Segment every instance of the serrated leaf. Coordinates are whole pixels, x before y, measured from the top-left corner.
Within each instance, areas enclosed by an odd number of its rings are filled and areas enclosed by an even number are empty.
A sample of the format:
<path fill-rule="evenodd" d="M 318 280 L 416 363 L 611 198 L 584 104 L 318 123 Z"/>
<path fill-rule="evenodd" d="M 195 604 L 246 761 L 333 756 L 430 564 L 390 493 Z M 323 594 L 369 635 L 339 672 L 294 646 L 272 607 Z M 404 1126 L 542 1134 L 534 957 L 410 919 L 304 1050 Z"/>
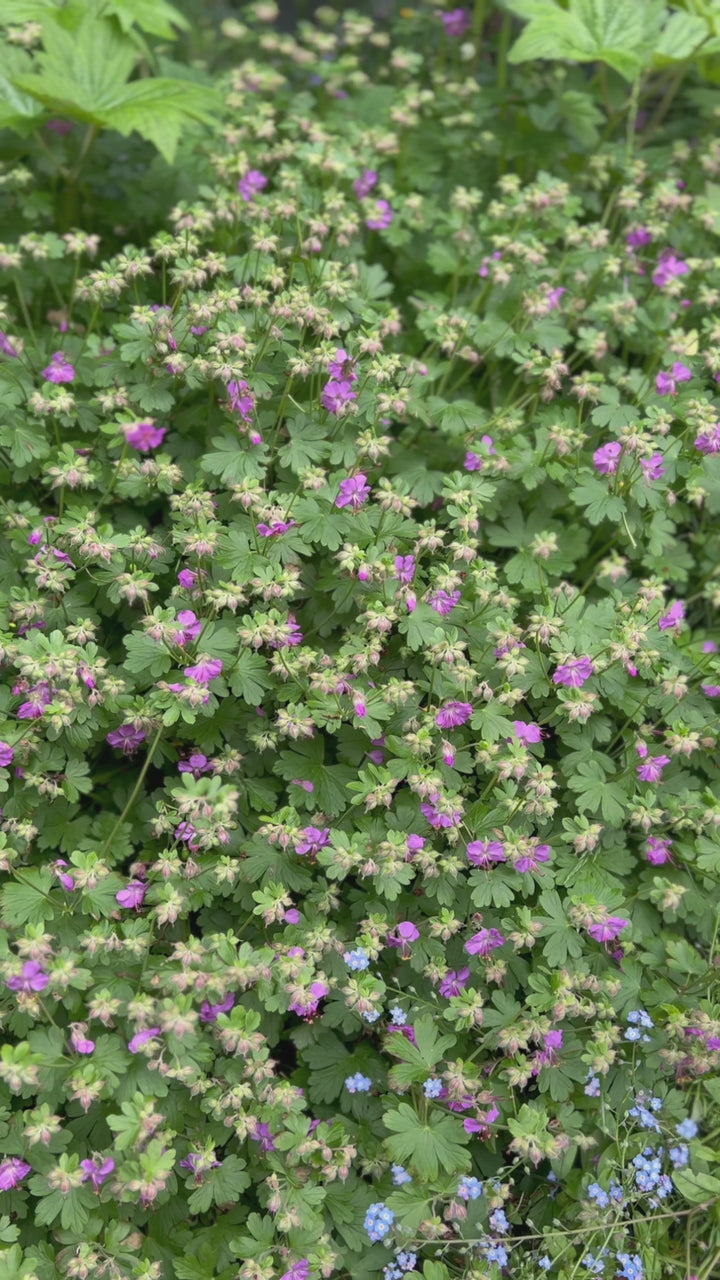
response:
<path fill-rule="evenodd" d="M 213 89 L 184 80 L 157 77 L 147 80 L 137 81 L 127 86 L 121 97 L 105 114 L 104 123 L 124 135 L 135 131 L 154 144 L 169 164 L 173 162 L 179 140 L 191 122 L 214 125 L 219 111 L 221 102 Z"/>
<path fill-rule="evenodd" d="M 16 873 L 18 878 L 12 882 L 4 886 L 0 894 L 0 915 L 4 924 L 15 926 L 28 923 L 36 924 L 53 918 L 55 913 L 54 907 L 49 895 L 54 882 L 51 876 L 34 868 L 26 868 L 21 872 Z"/>
<path fill-rule="evenodd" d="M 461 1122 L 457 1119 L 432 1110 L 426 1120 L 422 1121 L 413 1108 L 403 1102 L 396 1110 L 385 1113 L 383 1123 L 393 1136 L 384 1140 L 392 1161 L 405 1165 L 409 1163 L 424 1178 L 435 1179 L 441 1167 L 448 1173 L 464 1172 L 470 1165 L 470 1155 L 465 1144 L 466 1136 Z"/>

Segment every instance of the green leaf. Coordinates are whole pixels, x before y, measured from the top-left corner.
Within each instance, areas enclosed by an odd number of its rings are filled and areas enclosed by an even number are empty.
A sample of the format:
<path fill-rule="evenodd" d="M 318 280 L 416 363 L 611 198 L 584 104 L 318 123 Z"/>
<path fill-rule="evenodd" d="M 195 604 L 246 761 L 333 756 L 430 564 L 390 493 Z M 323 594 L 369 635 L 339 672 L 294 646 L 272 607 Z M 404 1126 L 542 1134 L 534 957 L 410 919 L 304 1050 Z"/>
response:
<path fill-rule="evenodd" d="M 571 500 L 578 506 L 584 509 L 585 515 L 592 525 L 596 525 L 605 519 L 618 522 L 626 510 L 625 502 L 621 497 L 609 493 L 607 483 L 593 478 L 588 478 L 576 486 L 570 494 Z"/>
<path fill-rule="evenodd" d="M 99 125 L 104 124 L 106 115 L 122 98 L 124 88 L 135 66 L 137 55 L 134 43 L 119 33 L 112 22 L 88 14 L 73 33 L 49 18 L 43 24 L 43 50 L 37 54 L 35 61 L 41 71 L 12 78 L 15 84 L 45 105 L 72 118 Z"/>
<path fill-rule="evenodd" d="M 194 1190 L 187 1200 L 188 1210 L 193 1214 L 207 1211 L 213 1202 L 218 1206 L 237 1202 L 242 1191 L 250 1185 L 250 1178 L 245 1171 L 245 1162 L 235 1155 L 229 1155 L 219 1166 L 204 1173 L 202 1184 Z"/>
<path fill-rule="evenodd" d="M 310 1070 L 309 1095 L 313 1103 L 332 1103 L 339 1097 L 344 1086 L 345 1078 L 350 1074 L 348 1064 L 350 1055 L 345 1047 L 332 1032 L 322 1032 L 315 1043 L 304 1048 L 302 1054 L 303 1060 Z"/>
<path fill-rule="evenodd" d="M 404 617 L 398 625 L 398 632 L 406 637 L 408 646 L 411 650 L 416 651 L 435 643 L 442 638 L 443 632 L 439 622 L 439 616 L 429 605 L 420 603 L 413 612 Z"/>
<path fill-rule="evenodd" d="M 260 655 L 249 649 L 242 649 L 230 677 L 230 685 L 232 692 L 251 706 L 258 706 L 262 701 L 265 692 L 273 683 L 266 660 Z"/>
<path fill-rule="evenodd" d="M 673 1181 L 677 1189 L 684 1198 L 692 1204 L 711 1203 L 716 1202 L 720 1194 L 720 1179 L 705 1172 L 694 1172 L 688 1169 L 673 1170 Z"/>
<path fill-rule="evenodd" d="M 125 670 L 134 674 L 142 674 L 146 677 L 144 683 L 148 684 L 166 674 L 172 666 L 172 658 L 162 643 L 155 641 L 148 635 L 135 632 L 122 638 L 127 651 L 127 657 L 124 664 Z"/>
<path fill-rule="evenodd" d="M 669 18 L 654 49 L 654 64 L 659 66 L 689 58 L 698 51 L 700 46 L 711 34 L 710 26 L 702 17 L 685 12 L 675 12 Z"/>
<path fill-rule="evenodd" d="M 610 781 L 602 767 L 595 759 L 588 762 L 578 764 L 576 773 L 568 779 L 568 787 L 579 794 L 578 809 L 583 812 L 588 811 L 595 813 L 600 812 L 606 821 L 616 826 L 622 822 L 625 813 L 627 801 L 626 793 L 620 785 Z"/>
<path fill-rule="evenodd" d="M 142 30 L 165 39 L 172 39 L 176 37 L 175 28 L 189 31 L 191 24 L 180 11 L 166 0 L 109 0 L 107 10 L 116 16 L 124 32 L 128 32 L 134 23 Z"/>
<path fill-rule="evenodd" d="M 37 924 L 54 917 L 55 911 L 49 895 L 54 883 L 52 876 L 35 868 L 24 868 L 22 872 L 16 872 L 17 879 L 5 885 L 0 894 L 0 917 L 6 926 L 10 925 L 14 927 L 28 923 Z"/>
<path fill-rule="evenodd" d="M 385 1114 L 382 1119 L 385 1126 L 394 1135 L 384 1141 L 392 1161 L 402 1164 L 410 1164 L 422 1178 L 436 1179 L 441 1166 L 447 1173 L 464 1172 L 470 1165 L 470 1156 L 465 1144 L 466 1138 L 461 1121 L 453 1117 L 440 1115 L 434 1108 L 423 1122 L 413 1108 L 403 1102 L 398 1108 Z"/>
<path fill-rule="evenodd" d="M 173 162 L 179 140 L 191 122 L 215 125 L 221 104 L 215 91 L 203 85 L 197 85 L 185 80 L 157 77 L 152 79 L 137 81 L 127 86 L 121 97 L 105 115 L 104 123 L 125 135 L 135 131 L 155 145 L 169 164 Z"/>
<path fill-rule="evenodd" d="M 571 0 L 568 9 L 557 4 L 526 8 L 526 13 L 532 13 L 529 23 L 509 52 L 508 59 L 512 64 L 541 59 L 587 62 L 604 61 L 626 80 L 633 81 L 648 63 L 659 32 L 659 23 L 663 7 L 662 0 L 647 0 L 638 6 L 624 0 Z"/>
<path fill-rule="evenodd" d="M 44 428 L 26 419 L 13 418 L 13 422 L 0 427 L 0 444 L 8 449 L 12 460 L 18 467 L 23 467 L 34 461 L 44 460 L 49 455 L 49 449 Z"/>

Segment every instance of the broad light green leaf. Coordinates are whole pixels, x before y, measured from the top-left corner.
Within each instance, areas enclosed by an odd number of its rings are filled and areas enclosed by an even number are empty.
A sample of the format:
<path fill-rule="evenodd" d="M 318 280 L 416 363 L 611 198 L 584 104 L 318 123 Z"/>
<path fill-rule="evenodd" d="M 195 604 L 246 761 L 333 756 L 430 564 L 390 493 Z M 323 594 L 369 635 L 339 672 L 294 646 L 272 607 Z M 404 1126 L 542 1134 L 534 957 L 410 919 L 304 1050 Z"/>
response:
<path fill-rule="evenodd" d="M 107 0 L 105 11 L 116 16 L 124 32 L 128 32 L 134 23 L 142 30 L 165 39 L 172 39 L 177 36 L 174 28 L 185 30 L 190 29 L 190 23 L 178 8 L 164 0 Z"/>
<path fill-rule="evenodd" d="M 135 131 L 155 145 L 168 163 L 172 163 L 179 140 L 191 121 L 213 126 L 220 108 L 219 97 L 214 91 L 202 85 L 196 85 L 188 81 L 158 77 L 132 83 L 106 114 L 105 123 L 125 135 Z"/>
<path fill-rule="evenodd" d="M 393 1135 L 384 1142 L 393 1160 L 401 1164 L 410 1163 L 423 1178 L 436 1179 L 441 1166 L 447 1173 L 462 1172 L 469 1167 L 470 1155 L 464 1143 L 465 1134 L 461 1122 L 455 1118 L 441 1114 L 433 1109 L 424 1123 L 411 1106 L 403 1102 L 397 1109 L 383 1115 L 383 1122 Z"/>
<path fill-rule="evenodd" d="M 654 49 L 654 64 L 661 66 L 669 62 L 679 61 L 689 58 L 699 50 L 704 41 L 711 35 L 710 25 L 701 17 L 686 12 L 675 12 L 669 18 Z"/>

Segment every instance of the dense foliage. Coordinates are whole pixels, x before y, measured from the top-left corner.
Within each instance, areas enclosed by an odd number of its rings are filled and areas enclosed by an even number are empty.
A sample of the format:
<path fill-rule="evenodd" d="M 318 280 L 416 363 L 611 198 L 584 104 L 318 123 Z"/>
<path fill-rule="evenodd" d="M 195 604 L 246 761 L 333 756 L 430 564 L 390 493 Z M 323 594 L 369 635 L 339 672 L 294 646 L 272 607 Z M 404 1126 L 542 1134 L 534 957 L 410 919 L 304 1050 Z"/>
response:
<path fill-rule="evenodd" d="M 0 451 L 2 523 L 0 746 L 1 1275 L 3 1279 L 272 1280 L 610 1276 L 710 1280 L 720 1259 L 718 1128 L 720 1124 L 720 767 L 718 760 L 720 549 L 720 145 L 715 138 L 711 4 L 695 5 L 708 62 L 656 50 L 674 16 L 654 5 L 658 26 L 620 60 L 559 43 L 567 67 L 523 62 L 561 5 L 516 0 L 494 9 L 402 10 L 392 34 L 361 16 L 323 11 L 294 38 L 273 32 L 274 6 L 260 3 L 222 29 L 221 132 L 185 131 L 154 161 L 152 132 L 123 144 L 141 196 L 112 194 L 120 170 L 110 122 L 38 115 L 36 130 L 4 135 Z M 125 0 L 82 16 L 111 40 L 146 40 Z M 43 67 L 49 27 L 10 32 Z M 577 13 L 621 11 L 620 3 L 574 0 Z M 82 42 L 79 20 L 37 2 Z M 62 223 L 67 211 L 88 212 L 84 229 Z"/>

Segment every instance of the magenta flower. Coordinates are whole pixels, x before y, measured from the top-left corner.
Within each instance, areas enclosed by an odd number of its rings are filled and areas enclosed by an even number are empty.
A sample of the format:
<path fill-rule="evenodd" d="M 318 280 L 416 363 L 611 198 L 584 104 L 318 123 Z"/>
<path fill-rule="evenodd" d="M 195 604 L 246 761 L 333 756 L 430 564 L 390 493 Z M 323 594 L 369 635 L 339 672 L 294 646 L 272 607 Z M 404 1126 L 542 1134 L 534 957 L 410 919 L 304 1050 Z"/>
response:
<path fill-rule="evenodd" d="M 57 352 L 50 358 L 50 363 L 42 372 L 42 376 L 45 380 L 56 384 L 60 384 L 72 382 L 75 377 L 75 369 L 62 352 Z"/>
<path fill-rule="evenodd" d="M 3 1160 L 0 1164 L 0 1191 L 8 1191 L 14 1189 L 32 1170 L 32 1166 L 26 1162 L 16 1157 L 10 1157 Z"/>
<path fill-rule="evenodd" d="M 324 387 L 321 396 L 321 401 L 324 408 L 337 415 L 349 403 L 357 399 L 357 394 L 353 387 L 353 382 L 349 379 L 331 379 Z"/>
<path fill-rule="evenodd" d="M 117 902 L 125 909 L 134 909 L 138 910 L 142 905 L 146 894 L 147 888 L 143 882 L 138 880 L 131 880 L 125 888 L 117 892 L 116 897 Z"/>
<path fill-rule="evenodd" d="M 19 719 L 38 719 L 42 717 L 44 710 L 52 701 L 52 696 L 49 683 L 43 681 L 28 690 L 29 698 L 18 709 L 17 714 Z"/>
<path fill-rule="evenodd" d="M 481 470 L 484 464 L 484 459 L 482 455 L 472 451 L 467 451 L 464 462 L 464 466 L 466 470 L 473 472 Z M 486 448 L 488 456 L 497 456 L 497 454 L 492 437 L 486 434 L 481 437 L 481 442 Z"/>
<path fill-rule="evenodd" d="M 197 780 L 203 773 L 211 772 L 213 767 L 209 762 L 206 756 L 201 753 L 193 753 L 188 760 L 179 762 L 178 767 L 178 771 L 182 773 L 191 773 Z"/>
<path fill-rule="evenodd" d="M 14 758 L 14 748 L 9 744 L 3 741 L 0 741 L 0 767 L 6 767 L 11 764 Z"/>
<path fill-rule="evenodd" d="M 73 1050 L 82 1055 L 89 1055 L 93 1053 L 95 1049 L 95 1042 L 87 1037 L 85 1033 L 86 1028 L 86 1024 L 73 1024 L 69 1038 L 69 1042 Z"/>
<path fill-rule="evenodd" d="M 563 685 L 570 688 L 581 688 L 586 680 L 594 674 L 595 669 L 589 657 L 583 656 L 576 659 L 572 659 L 565 664 L 559 665 L 553 676 L 553 682 L 557 685 Z"/>
<path fill-rule="evenodd" d="M 80 1166 L 83 1170 L 83 1182 L 90 1181 L 95 1191 L 99 1191 L 103 1184 L 115 1169 L 115 1163 L 113 1157 L 108 1157 L 104 1161 L 87 1159 L 80 1162 Z"/>
<path fill-rule="evenodd" d="M 160 1027 L 154 1027 L 138 1031 L 128 1044 L 129 1053 L 135 1054 L 160 1034 Z"/>
<path fill-rule="evenodd" d="M 136 728 L 132 725 L 126 724 L 109 733 L 106 740 L 111 746 L 122 749 L 125 755 L 132 755 L 146 738 L 145 732 Z"/>
<path fill-rule="evenodd" d="M 470 26 L 470 14 L 465 8 L 456 8 L 442 15 L 442 19 L 445 29 L 446 35 L 458 38 L 466 34 Z"/>
<path fill-rule="evenodd" d="M 197 580 L 197 573 L 188 569 L 183 569 L 177 575 L 180 586 L 187 590 L 191 590 L 194 586 Z"/>
<path fill-rule="evenodd" d="M 472 955 L 489 956 L 493 950 L 499 948 L 506 942 L 506 937 L 494 928 L 483 928 L 465 943 L 465 950 Z"/>
<path fill-rule="evenodd" d="M 399 948 L 403 959 L 409 958 L 411 951 L 411 943 L 417 940 L 420 936 L 419 931 L 415 925 L 409 921 L 403 921 L 398 924 L 395 932 L 388 935 L 386 941 L 387 946 L 394 948 Z"/>
<path fill-rule="evenodd" d="M 470 975 L 470 971 L 468 967 L 464 967 L 457 971 L 449 971 L 441 980 L 439 986 L 440 993 L 446 998 L 450 998 L 459 996 L 466 986 Z"/>
<path fill-rule="evenodd" d="M 673 842 L 669 837 L 661 837 L 649 836 L 646 843 L 646 856 L 649 863 L 654 866 L 659 866 L 672 861 L 671 850 Z"/>
<path fill-rule="evenodd" d="M 715 698 L 716 697 L 720 697 L 720 685 L 708 684 L 701 684 L 702 691 L 709 697 Z"/>
<path fill-rule="evenodd" d="M 207 683 L 219 677 L 223 668 L 223 662 L 219 659 L 213 659 L 207 656 L 201 656 L 195 664 L 184 668 L 184 673 L 186 677 L 191 678 L 202 684 Z"/>
<path fill-rule="evenodd" d="M 436 795 L 430 797 L 429 802 L 423 802 L 420 807 L 423 815 L 434 829 L 446 829 L 459 825 L 462 819 L 462 813 L 458 810 L 454 810 L 451 815 L 443 812 L 438 809 L 437 804 L 439 797 Z"/>
<path fill-rule="evenodd" d="M 540 864 L 550 861 L 551 851 L 550 846 L 544 845 L 538 845 L 528 853 L 519 857 L 514 863 L 514 869 L 520 873 L 525 873 L 537 871 Z"/>
<path fill-rule="evenodd" d="M 185 647 L 199 637 L 203 628 L 203 622 L 196 617 L 194 611 L 190 610 L 180 610 L 177 616 L 177 621 L 183 629 L 176 634 L 176 643 L 182 647 Z"/>
<path fill-rule="evenodd" d="M 441 728 L 446 729 L 459 727 L 466 723 L 473 713 L 472 705 L 464 702 L 456 701 L 450 701 L 440 708 L 436 716 L 436 724 Z"/>
<path fill-rule="evenodd" d="M 166 427 L 156 427 L 152 420 L 148 420 L 126 425 L 122 427 L 127 443 L 142 453 L 147 453 L 152 449 L 161 445 L 166 434 Z"/>
<path fill-rule="evenodd" d="M 302 832 L 303 839 L 295 843 L 295 851 L 299 856 L 310 855 L 313 859 L 320 850 L 330 844 L 330 828 L 319 829 L 313 826 L 308 826 Z"/>
<path fill-rule="evenodd" d="M 74 890 L 75 884 L 73 876 L 61 870 L 69 865 L 65 859 L 57 859 L 52 865 L 55 873 L 61 885 L 65 891 L 69 892 Z"/>
<path fill-rule="evenodd" d="M 317 1012 L 320 1000 L 329 994 L 329 988 L 326 983 L 320 981 L 316 981 L 311 984 L 310 989 L 311 1000 L 305 1003 L 293 1001 L 289 1006 L 290 1010 L 296 1013 L 305 1019 L 312 1019 Z"/>
<path fill-rule="evenodd" d="M 659 629 L 663 631 L 671 629 L 675 630 L 679 630 L 685 617 L 684 601 L 674 601 L 666 614 L 660 617 L 658 624 Z"/>
<path fill-rule="evenodd" d="M 340 492 L 335 501 L 335 506 L 339 508 L 350 506 L 351 510 L 356 511 L 367 501 L 371 491 L 366 475 L 359 473 L 340 482 Z"/>
<path fill-rule="evenodd" d="M 600 474 L 613 474 L 617 471 L 622 450 L 622 444 L 618 441 L 611 441 L 594 452 L 593 456 L 593 460 L 595 468 Z"/>
<path fill-rule="evenodd" d="M 692 378 L 692 371 L 686 366 L 679 362 L 675 362 L 671 373 L 667 373 L 662 371 L 657 374 L 656 381 L 656 388 L 659 395 L 676 395 L 676 383 L 688 381 Z"/>
<path fill-rule="evenodd" d="M 310 1272 L 310 1265 L 308 1259 L 302 1259 L 291 1266 L 289 1270 L 284 1273 L 279 1280 L 308 1280 Z"/>
<path fill-rule="evenodd" d="M 406 842 L 406 861 L 411 861 L 415 854 L 423 850 L 425 846 L 426 842 L 425 838 L 413 833 L 408 835 Z"/>
<path fill-rule="evenodd" d="M 206 1001 L 201 1005 L 200 1018 L 203 1023 L 213 1023 L 217 1021 L 218 1016 L 222 1013 L 227 1013 L 231 1011 L 235 1004 L 236 998 L 234 993 L 229 993 L 223 1000 L 215 1004 Z"/>
<path fill-rule="evenodd" d="M 498 841 L 492 841 L 486 842 L 478 840 L 470 842 L 467 846 L 467 856 L 470 863 L 483 869 L 489 869 L 497 863 L 507 862 L 504 845 Z"/>
<path fill-rule="evenodd" d="M 256 1122 L 255 1127 L 255 1131 L 249 1135 L 251 1139 L 260 1143 L 262 1152 L 269 1152 L 277 1150 L 274 1143 L 274 1138 L 268 1123 Z"/>
<path fill-rule="evenodd" d="M 238 180 L 238 189 L 244 201 L 251 202 L 256 194 L 262 190 L 267 186 L 268 180 L 266 176 L 257 170 L 251 170 Z"/>
<path fill-rule="evenodd" d="M 334 358 L 328 365 L 328 371 L 333 379 L 340 381 L 346 381 L 353 382 L 357 381 L 356 362 L 344 349 L 337 349 Z"/>
<path fill-rule="evenodd" d="M 701 453 L 708 455 L 716 454 L 720 452 L 720 421 L 714 425 L 714 426 L 699 434 L 695 440 L 694 445 Z"/>
<path fill-rule="evenodd" d="M 233 380 L 228 383 L 227 389 L 230 400 L 230 407 L 232 411 L 239 413 L 244 422 L 250 423 L 255 406 L 254 396 L 248 390 L 248 383 L 244 380 Z"/>
<path fill-rule="evenodd" d="M 539 726 L 532 722 L 513 721 L 513 724 L 516 736 L 520 742 L 524 745 L 539 743 L 542 738 L 542 732 Z"/>
<path fill-rule="evenodd" d="M 588 934 L 596 941 L 604 943 L 615 939 L 630 924 L 629 920 L 620 917 L 610 916 L 603 921 L 590 924 L 587 929 Z"/>
<path fill-rule="evenodd" d="M 442 589 L 437 589 L 428 598 L 428 603 L 433 610 L 442 616 L 447 616 L 459 602 L 461 597 L 461 592 L 458 590 L 449 593 Z"/>
<path fill-rule="evenodd" d="M 671 758 L 664 755 L 656 757 L 651 757 L 645 760 L 642 764 L 637 766 L 637 771 L 639 779 L 646 782 L 656 782 L 661 781 L 663 768 L 671 762 Z"/>
<path fill-rule="evenodd" d="M 626 244 L 632 249 L 642 248 L 652 242 L 652 236 L 649 230 L 645 227 L 640 227 L 626 234 Z"/>
<path fill-rule="evenodd" d="M 376 230 L 386 229 L 393 221 L 393 212 L 388 202 L 379 198 L 375 203 L 375 207 L 377 211 L 375 215 L 366 219 L 366 225 L 369 229 Z"/>
<path fill-rule="evenodd" d="M 23 966 L 21 973 L 6 979 L 6 985 L 10 990 L 21 992 L 25 994 L 38 993 L 44 990 L 50 981 L 48 976 L 38 961 L 26 961 Z"/>
<path fill-rule="evenodd" d="M 651 482 L 660 479 L 665 473 L 665 467 L 662 453 L 656 452 L 649 458 L 640 460 L 640 466 L 646 481 Z"/>
<path fill-rule="evenodd" d="M 295 646 L 301 644 L 303 640 L 303 634 L 294 616 L 295 615 L 289 614 L 286 624 L 287 632 L 283 638 L 269 642 L 271 648 L 276 649 Z"/>
<path fill-rule="evenodd" d="M 257 530 L 260 535 L 264 537 L 277 536 L 285 533 L 292 527 L 296 527 L 296 521 L 292 520 L 286 522 L 277 520 L 270 525 L 263 522 L 257 524 Z"/>
<path fill-rule="evenodd" d="M 377 183 L 379 175 L 374 170 L 366 169 L 361 175 L 353 184 L 353 189 L 358 199 L 365 199 L 373 189 Z"/>
<path fill-rule="evenodd" d="M 416 569 L 415 559 L 414 555 L 409 555 L 403 556 L 399 555 L 395 557 L 395 571 L 399 581 L 405 585 L 409 585 L 412 583 Z"/>
<path fill-rule="evenodd" d="M 689 267 L 686 262 L 676 257 L 675 253 L 669 249 L 665 249 L 661 253 L 657 267 L 652 277 L 653 283 L 658 287 L 665 287 L 673 278 L 689 273 Z"/>

